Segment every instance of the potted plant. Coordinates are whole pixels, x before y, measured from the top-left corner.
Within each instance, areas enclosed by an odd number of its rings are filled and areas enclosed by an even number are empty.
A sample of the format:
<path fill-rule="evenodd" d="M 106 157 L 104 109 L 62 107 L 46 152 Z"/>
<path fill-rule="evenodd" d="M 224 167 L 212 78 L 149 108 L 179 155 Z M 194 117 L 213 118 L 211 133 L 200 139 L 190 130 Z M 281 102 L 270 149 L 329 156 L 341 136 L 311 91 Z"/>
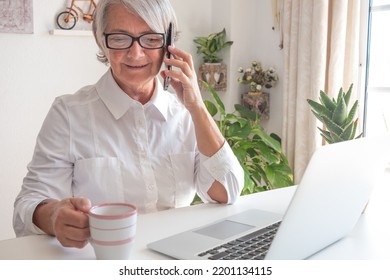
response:
<path fill-rule="evenodd" d="M 205 104 L 208 110 L 213 117 L 218 116 L 216 122 L 220 130 L 240 162 L 245 174 L 245 185 L 242 194 L 248 194 L 261 191 L 293 185 L 293 175 L 287 159 L 283 153 L 281 147 L 281 139 L 275 134 L 268 134 L 261 126 L 258 116 L 255 112 L 251 111 L 239 104 L 235 104 L 235 111 L 232 113 L 227 113 L 223 103 L 213 88 L 205 82 L 204 84 L 215 101 L 204 100 Z"/>
<path fill-rule="evenodd" d="M 244 106 L 260 115 L 262 119 L 269 119 L 269 92 L 265 92 L 264 89 L 269 89 L 273 87 L 279 79 L 275 69 L 271 67 L 267 68 L 263 68 L 260 62 L 253 61 L 250 67 L 245 69 L 239 66 L 238 72 L 241 74 L 238 79 L 238 83 L 248 85 L 249 91 L 242 94 L 241 98 L 241 102 Z"/>
<path fill-rule="evenodd" d="M 216 90 L 225 91 L 227 86 L 227 65 L 222 63 L 223 59 L 221 58 L 220 53 L 223 49 L 230 47 L 233 43 L 233 41 L 226 41 L 226 30 L 225 28 L 221 31 L 216 33 L 212 33 L 206 37 L 197 37 L 193 40 L 197 46 L 197 54 L 202 55 L 203 60 L 203 64 L 199 68 L 199 86 L 203 89 L 203 80 L 209 84 Z"/>
<path fill-rule="evenodd" d="M 324 126 L 323 128 L 318 127 L 324 140 L 330 144 L 333 143 L 355 139 L 358 123 L 358 119 L 355 115 L 358 108 L 358 99 L 354 102 L 350 110 L 348 112 L 348 106 L 350 101 L 353 85 L 351 84 L 346 94 L 341 87 L 338 94 L 337 100 L 329 98 L 329 97 L 325 92 L 321 90 L 320 93 L 319 103 L 310 99 L 307 100 L 312 109 L 312 111 L 316 118 L 322 122 Z M 356 138 L 362 137 L 360 133 Z"/>

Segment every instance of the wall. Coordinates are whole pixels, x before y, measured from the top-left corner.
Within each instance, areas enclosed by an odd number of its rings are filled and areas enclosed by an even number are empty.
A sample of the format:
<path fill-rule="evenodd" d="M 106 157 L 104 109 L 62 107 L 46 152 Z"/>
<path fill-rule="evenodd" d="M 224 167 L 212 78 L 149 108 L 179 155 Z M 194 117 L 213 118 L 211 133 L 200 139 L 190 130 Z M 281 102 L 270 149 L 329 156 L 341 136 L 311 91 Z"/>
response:
<path fill-rule="evenodd" d="M 235 41 L 229 50 L 224 50 L 222 56 L 228 68 L 228 87 L 226 92 L 219 92 L 219 95 L 227 108 L 228 112 L 233 112 L 235 104 L 240 103 L 241 93 L 249 91 L 246 85 L 242 85 L 237 82 L 239 75 L 237 71 L 239 67 L 248 68 L 253 60 L 260 61 L 264 67 L 273 67 L 277 70 L 280 79 L 276 86 L 269 90 L 271 94 L 270 99 L 270 116 L 269 120 L 263 120 L 262 124 L 267 131 L 276 133 L 281 136 L 282 126 L 282 117 L 281 113 L 282 109 L 283 67 L 283 53 L 279 46 L 280 34 L 278 30 L 273 30 L 274 19 L 272 9 L 272 0 L 264 0 L 260 1 L 256 0 L 211 0 L 211 6 L 212 14 L 211 29 L 208 33 L 220 31 L 225 27 L 227 31 L 227 40 Z M 200 58 L 195 56 L 196 65 L 198 66 L 201 62 Z M 210 98 L 209 94 L 203 93 L 205 98 Z M 199 33 L 204 36 L 205 34 Z"/>
<path fill-rule="evenodd" d="M 92 36 L 53 36 L 48 33 L 55 26 L 55 15 L 62 10 L 66 2 L 65 0 L 34 0 L 34 34 L 12 34 L 0 33 L 0 59 L 1 63 L 0 74 L 0 181 L 0 240 L 14 237 L 12 226 L 13 203 L 26 173 L 26 166 L 31 159 L 36 137 L 45 116 L 55 97 L 67 93 L 72 93 L 84 85 L 94 83 L 108 69 L 96 60 L 97 47 Z M 272 24 L 271 1 L 238 0 L 170 0 L 177 11 L 180 26 L 181 36 L 177 46 L 194 54 L 194 60 L 197 67 L 202 60 L 195 55 L 196 47 L 192 41 L 195 36 L 202 36 L 226 27 L 229 38 L 235 42 L 231 49 L 225 53 L 225 61 L 230 69 L 228 91 L 220 94 L 229 109 L 239 102 L 239 93 L 246 91 L 236 83 L 237 73 L 236 69 L 240 66 L 247 65 L 254 59 L 262 60 L 265 65 L 271 65 L 281 70 L 281 54 L 277 47 L 278 43 L 278 35 L 270 29 Z M 281 83 L 272 90 L 271 103 L 271 119 L 263 124 L 268 129 L 280 134 L 281 128 Z M 76 28 L 84 28 L 87 24 L 78 24 Z"/>
<path fill-rule="evenodd" d="M 282 113 L 283 63 L 283 53 L 279 46 L 279 32 L 272 29 L 273 25 L 272 0 L 263 1 L 251 0 L 230 0 L 230 17 L 225 17 L 221 11 L 220 18 L 228 18 L 231 20 L 225 24 L 229 25 L 231 39 L 234 41 L 229 59 L 230 75 L 228 104 L 230 109 L 234 108 L 234 104 L 240 103 L 240 94 L 249 90 L 247 86 L 238 84 L 237 79 L 239 76 L 237 71 L 239 67 L 248 68 L 253 60 L 260 61 L 264 67 L 274 67 L 279 75 L 279 81 L 276 86 L 269 90 L 270 94 L 270 119 L 262 121 L 264 128 L 281 136 L 282 126 Z M 226 0 L 218 0 L 220 8 Z"/>

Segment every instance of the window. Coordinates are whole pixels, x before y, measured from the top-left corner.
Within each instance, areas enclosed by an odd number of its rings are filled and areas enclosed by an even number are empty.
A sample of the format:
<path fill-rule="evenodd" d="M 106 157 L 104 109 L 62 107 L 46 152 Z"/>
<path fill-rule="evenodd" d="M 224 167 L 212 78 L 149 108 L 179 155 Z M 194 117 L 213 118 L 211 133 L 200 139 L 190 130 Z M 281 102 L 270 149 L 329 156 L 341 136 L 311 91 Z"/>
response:
<path fill-rule="evenodd" d="M 390 25 L 390 0 L 371 0 L 369 12 L 369 29 L 367 58 L 366 89 L 366 97 L 364 125 L 364 130 L 366 135 L 371 135 L 382 134 L 386 132 L 390 132 L 390 33 L 388 29 Z"/>

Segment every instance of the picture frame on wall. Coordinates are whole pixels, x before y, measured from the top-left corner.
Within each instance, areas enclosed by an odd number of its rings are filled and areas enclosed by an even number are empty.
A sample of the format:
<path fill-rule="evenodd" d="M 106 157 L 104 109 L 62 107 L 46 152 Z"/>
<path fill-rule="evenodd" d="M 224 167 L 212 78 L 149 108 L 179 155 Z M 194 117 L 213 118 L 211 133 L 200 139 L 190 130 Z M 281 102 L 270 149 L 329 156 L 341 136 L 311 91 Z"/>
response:
<path fill-rule="evenodd" d="M 0 33 L 16 33 L 33 34 L 33 0 L 0 0 Z"/>

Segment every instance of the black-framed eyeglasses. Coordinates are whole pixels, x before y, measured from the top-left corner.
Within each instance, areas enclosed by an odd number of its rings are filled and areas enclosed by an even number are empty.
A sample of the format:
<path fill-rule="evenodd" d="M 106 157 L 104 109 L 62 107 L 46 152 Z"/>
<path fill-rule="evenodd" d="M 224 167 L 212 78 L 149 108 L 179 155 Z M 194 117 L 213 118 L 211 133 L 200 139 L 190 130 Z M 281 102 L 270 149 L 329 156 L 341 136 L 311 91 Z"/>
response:
<path fill-rule="evenodd" d="M 140 46 L 146 49 L 159 49 L 165 46 L 165 33 L 145 33 L 138 37 L 134 37 L 128 34 L 122 33 L 104 33 L 106 46 L 107 48 L 115 50 L 122 50 L 130 48 L 136 40 Z"/>

